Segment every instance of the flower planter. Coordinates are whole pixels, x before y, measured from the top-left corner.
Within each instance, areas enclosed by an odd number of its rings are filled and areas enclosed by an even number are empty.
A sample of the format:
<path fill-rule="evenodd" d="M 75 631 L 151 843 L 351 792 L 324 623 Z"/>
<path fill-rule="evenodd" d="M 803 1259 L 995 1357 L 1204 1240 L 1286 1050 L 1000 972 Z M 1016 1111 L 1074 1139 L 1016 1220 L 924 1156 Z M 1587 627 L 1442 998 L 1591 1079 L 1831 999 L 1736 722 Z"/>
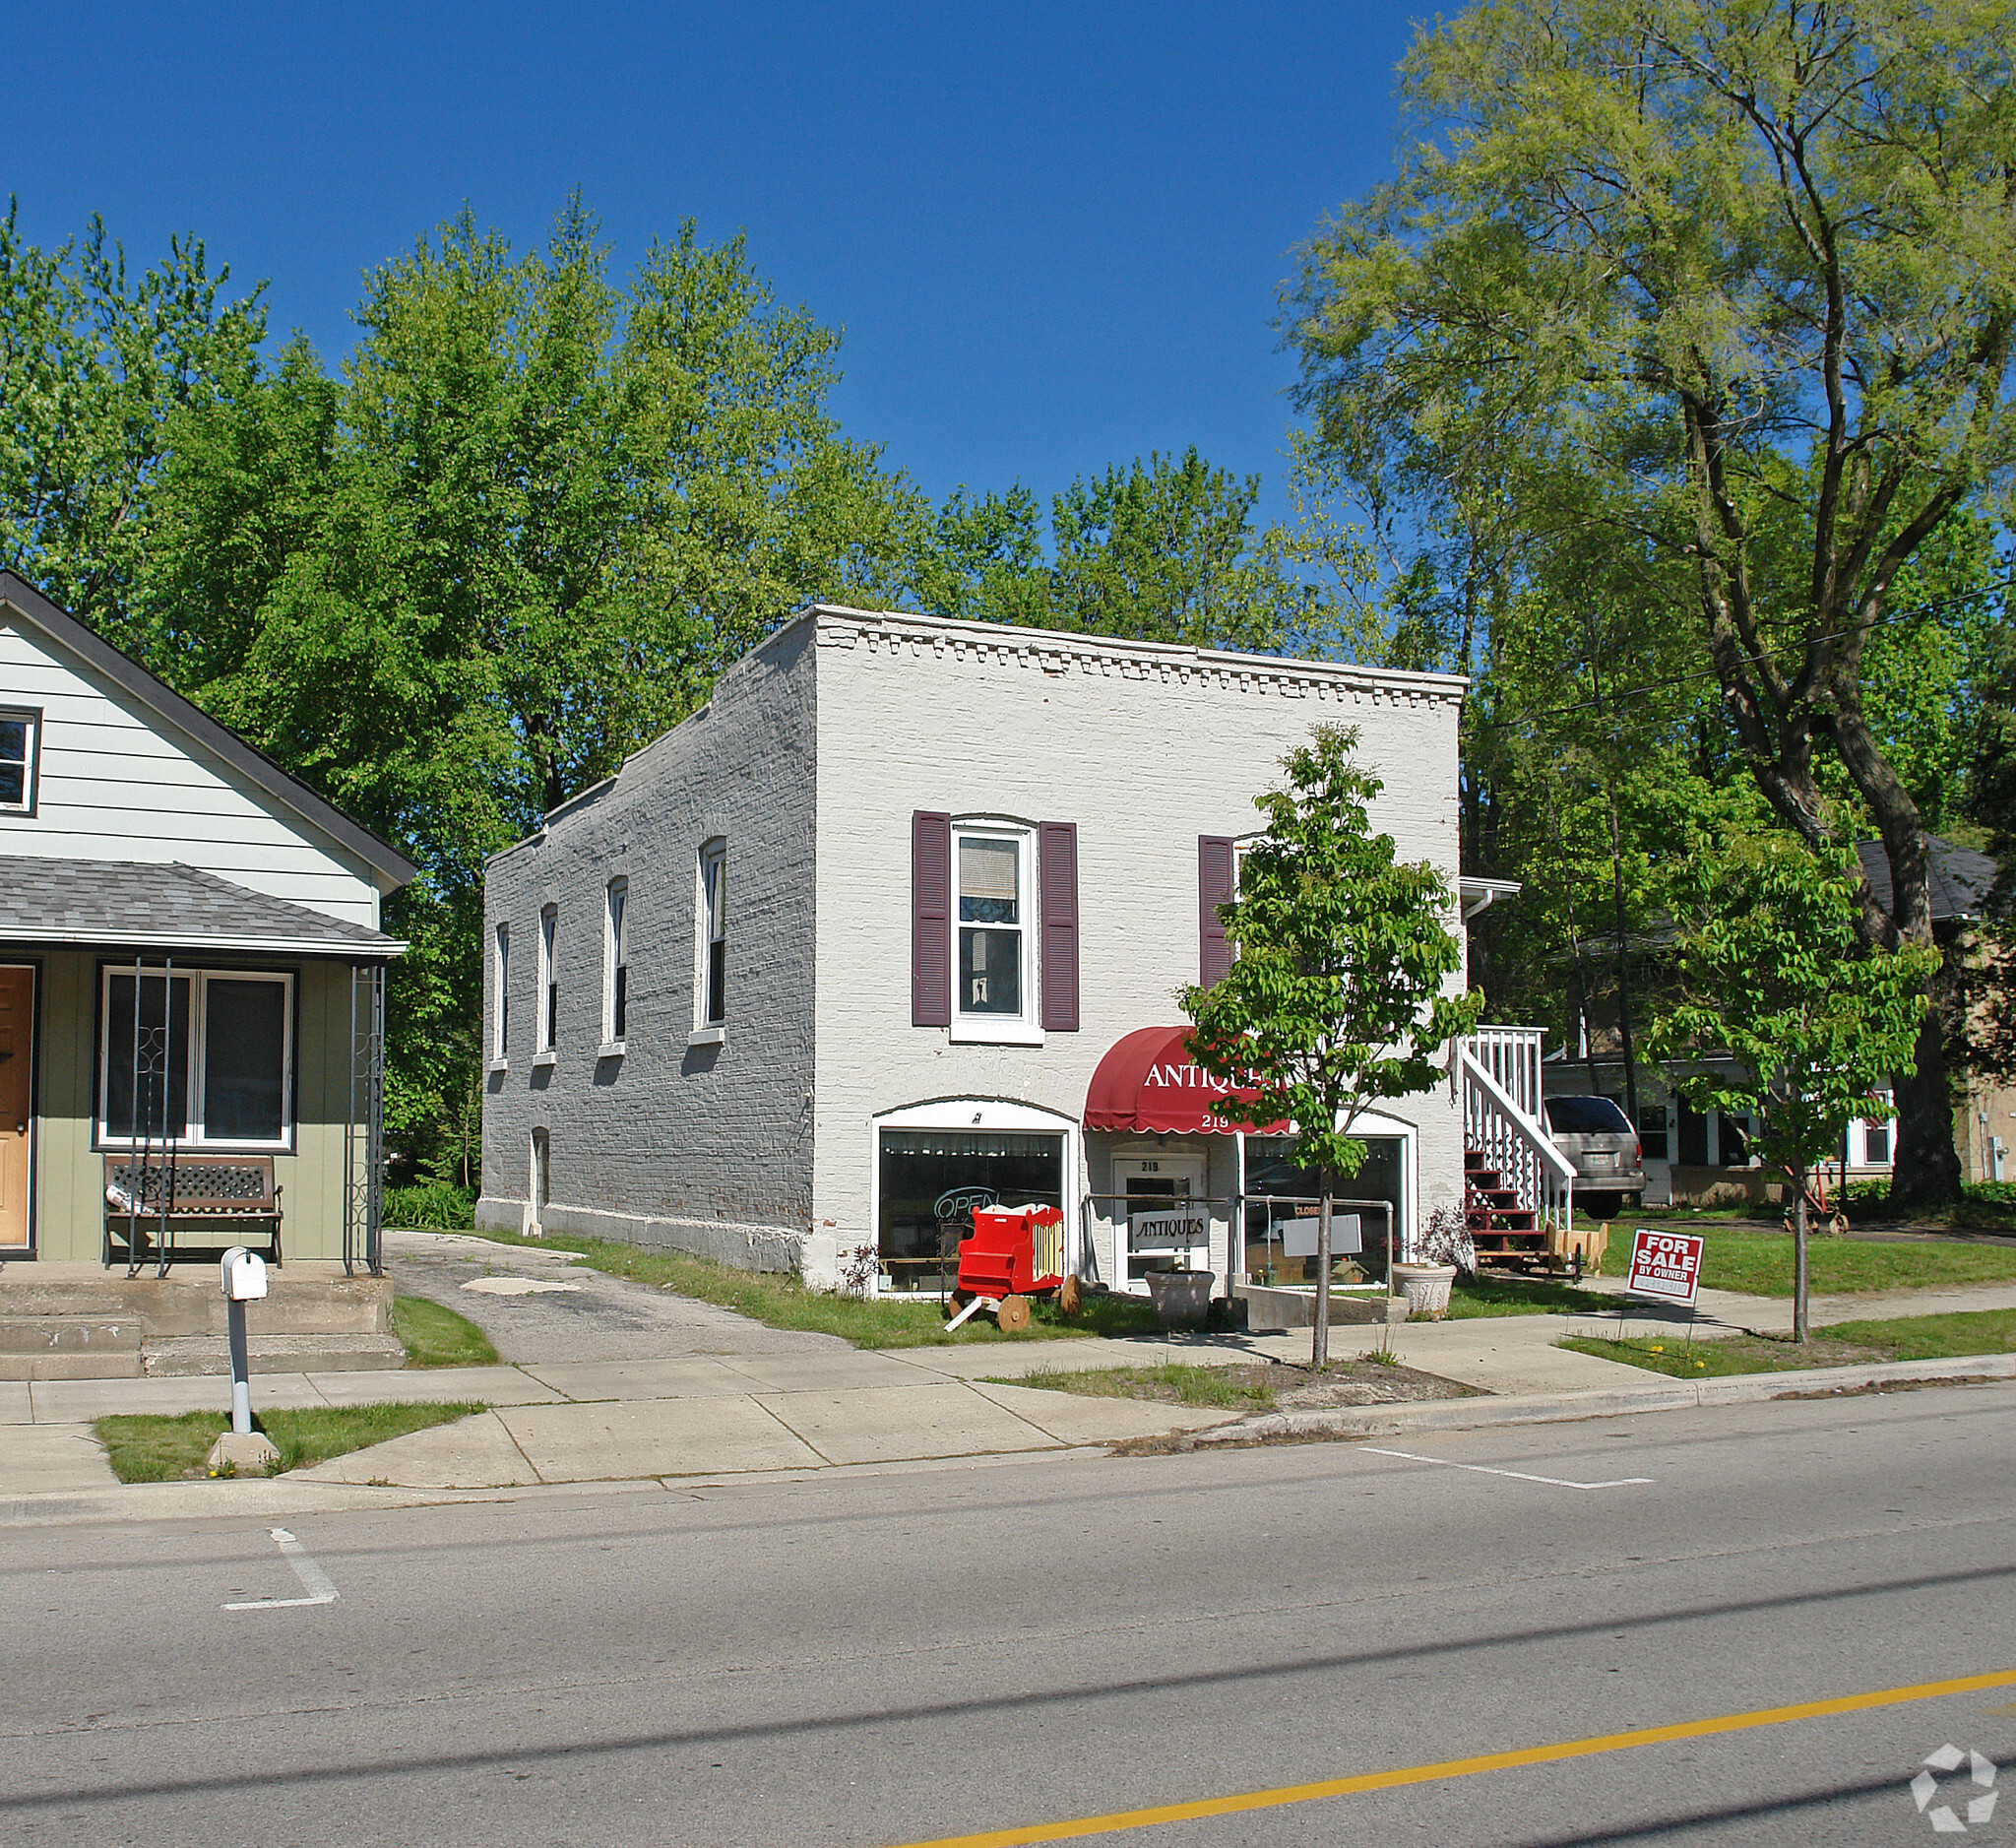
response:
<path fill-rule="evenodd" d="M 1209 1311 L 1213 1274 L 1209 1271 L 1149 1272 L 1146 1280 L 1159 1321 L 1166 1330 L 1201 1325 Z"/>
<path fill-rule="evenodd" d="M 1397 1263 L 1392 1266 L 1392 1286 L 1396 1294 L 1404 1295 L 1409 1305 L 1409 1319 L 1441 1320 L 1447 1314 L 1457 1268 L 1454 1264 L 1418 1264 Z"/>

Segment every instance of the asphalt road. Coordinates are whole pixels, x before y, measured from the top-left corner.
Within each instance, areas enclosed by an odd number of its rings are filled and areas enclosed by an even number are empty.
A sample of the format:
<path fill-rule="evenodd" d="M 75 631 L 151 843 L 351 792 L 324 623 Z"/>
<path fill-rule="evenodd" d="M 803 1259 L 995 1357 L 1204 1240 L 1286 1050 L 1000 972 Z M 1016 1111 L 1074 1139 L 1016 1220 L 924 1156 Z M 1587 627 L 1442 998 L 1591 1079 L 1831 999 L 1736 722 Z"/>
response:
<path fill-rule="evenodd" d="M 509 1503 L 298 1517 L 292 1554 L 253 1524 L 15 1529 L 0 1532 L 0 1841 L 28 1844 L 899 1844 L 1211 1799 L 2016 1669 L 2016 1386 L 1984 1386 L 1419 1438 L 1129 1460 L 1080 1458 L 778 1484 L 553 1495 Z M 2016 1769 L 2016 1684 L 1507 1767 L 1077 1837 L 1150 1845 L 1659 1842 L 1892 1844 L 1935 1839 L 1906 1781 L 1946 1743 Z M 2016 1837 L 2016 1795 L 2006 1809 L 1969 1837 Z M 1982 1797 L 1963 1768 L 1928 1807 Z"/>

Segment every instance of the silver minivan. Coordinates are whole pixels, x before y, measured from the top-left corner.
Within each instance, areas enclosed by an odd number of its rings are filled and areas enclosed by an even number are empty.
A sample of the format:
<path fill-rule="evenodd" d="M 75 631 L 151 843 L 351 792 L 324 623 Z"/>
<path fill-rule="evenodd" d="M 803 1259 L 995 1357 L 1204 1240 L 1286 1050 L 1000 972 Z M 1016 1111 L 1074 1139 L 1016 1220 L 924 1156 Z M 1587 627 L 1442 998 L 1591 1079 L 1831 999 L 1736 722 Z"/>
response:
<path fill-rule="evenodd" d="M 1551 1139 L 1576 1170 L 1575 1203 L 1600 1221 L 1615 1217 L 1628 1197 L 1636 1205 L 1646 1186 L 1640 1140 L 1621 1107 L 1603 1096 L 1546 1097 L 1544 1107 Z"/>

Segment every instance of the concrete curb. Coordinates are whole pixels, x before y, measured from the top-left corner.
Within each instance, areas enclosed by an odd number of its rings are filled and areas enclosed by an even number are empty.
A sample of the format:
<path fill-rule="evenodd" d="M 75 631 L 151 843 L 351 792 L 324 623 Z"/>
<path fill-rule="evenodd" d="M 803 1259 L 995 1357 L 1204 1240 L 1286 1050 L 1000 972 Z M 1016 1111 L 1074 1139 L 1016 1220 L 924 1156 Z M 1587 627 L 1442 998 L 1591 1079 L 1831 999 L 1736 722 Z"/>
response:
<path fill-rule="evenodd" d="M 1693 1383 L 1676 1380 L 1598 1391 L 1487 1396 L 1305 1412 L 1267 1414 L 1196 1434 L 1196 1445 L 1250 1442 L 1267 1438 L 1369 1436 L 1415 1431 L 1456 1431 L 1534 1423 L 1565 1422 L 1640 1413 L 1761 1403 L 1807 1395 L 1832 1395 L 1891 1383 L 2002 1381 L 2016 1379 L 2016 1355 L 1989 1355 L 1725 1376 Z"/>

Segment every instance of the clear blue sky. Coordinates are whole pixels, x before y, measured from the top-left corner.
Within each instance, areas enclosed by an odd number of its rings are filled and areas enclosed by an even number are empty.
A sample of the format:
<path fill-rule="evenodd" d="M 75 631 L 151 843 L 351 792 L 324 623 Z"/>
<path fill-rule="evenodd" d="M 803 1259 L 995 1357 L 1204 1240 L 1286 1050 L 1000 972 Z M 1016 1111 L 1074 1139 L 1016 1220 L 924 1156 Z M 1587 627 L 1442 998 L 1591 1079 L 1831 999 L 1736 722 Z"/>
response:
<path fill-rule="evenodd" d="M 173 231 L 196 231 L 238 280 L 268 279 L 274 330 L 303 329 L 332 366 L 349 345 L 360 275 L 465 205 L 521 245 L 539 239 L 572 187 L 599 213 L 619 273 L 687 215 L 710 243 L 744 228 L 756 270 L 846 336 L 836 409 L 849 435 L 875 442 L 931 492 L 1024 482 L 1045 495 L 1079 473 L 1195 442 L 1214 463 L 1279 479 L 1291 369 L 1271 323 L 1292 249 L 1334 206 L 1391 170 L 1391 71 L 1412 36 L 1407 7 L 1304 4 L 739 5 L 102 5 L 11 0 L 0 13 L 8 116 L 0 178 L 34 242 L 60 242 L 99 211 L 132 259 L 152 261 Z"/>

